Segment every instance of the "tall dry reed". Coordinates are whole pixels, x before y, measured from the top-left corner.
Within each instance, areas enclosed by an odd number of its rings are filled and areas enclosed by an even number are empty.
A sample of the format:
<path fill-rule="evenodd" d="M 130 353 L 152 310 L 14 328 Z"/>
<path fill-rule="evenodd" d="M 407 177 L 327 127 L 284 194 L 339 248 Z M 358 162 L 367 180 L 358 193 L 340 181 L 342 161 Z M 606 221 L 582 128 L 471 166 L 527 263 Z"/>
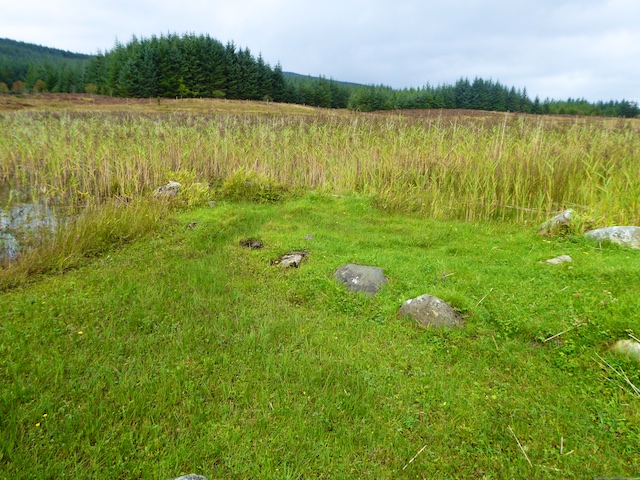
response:
<path fill-rule="evenodd" d="M 583 119 L 558 121 L 549 117 L 494 116 L 486 118 L 446 118 L 435 114 L 427 118 L 357 114 L 308 117 L 286 116 L 101 113 L 15 113 L 0 116 L 0 179 L 31 188 L 38 194 L 99 202 L 114 196 L 137 197 L 174 178 L 188 178 L 206 182 L 220 181 L 239 171 L 253 172 L 291 187 L 306 187 L 340 194 L 352 192 L 374 196 L 379 207 L 400 210 L 415 210 L 440 218 L 537 220 L 568 206 L 584 211 L 599 223 L 640 223 L 640 138 L 633 122 Z"/>

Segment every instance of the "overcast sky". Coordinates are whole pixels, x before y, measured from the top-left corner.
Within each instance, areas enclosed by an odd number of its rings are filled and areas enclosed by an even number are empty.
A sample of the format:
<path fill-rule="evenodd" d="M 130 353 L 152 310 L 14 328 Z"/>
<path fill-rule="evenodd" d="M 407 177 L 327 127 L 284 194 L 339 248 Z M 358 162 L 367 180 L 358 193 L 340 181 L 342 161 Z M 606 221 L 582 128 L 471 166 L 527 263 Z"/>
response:
<path fill-rule="evenodd" d="M 640 0 L 323 0 L 170 0 L 107 0 L 99 2 L 72 0 L 29 0 L 24 2 L 5 2 L 0 11 L 0 36 L 81 53 L 94 53 L 111 49 L 116 38 L 124 44 L 134 35 L 144 37 L 170 32 L 208 34 L 224 43 L 233 40 L 238 46 L 249 47 L 254 55 L 260 53 L 272 65 L 280 62 L 284 70 L 367 84 L 383 84 L 398 88 L 454 83 L 460 77 L 491 79 L 510 87 L 526 88 L 530 97 L 561 99 L 583 97 L 591 101 L 617 99 L 640 100 Z"/>

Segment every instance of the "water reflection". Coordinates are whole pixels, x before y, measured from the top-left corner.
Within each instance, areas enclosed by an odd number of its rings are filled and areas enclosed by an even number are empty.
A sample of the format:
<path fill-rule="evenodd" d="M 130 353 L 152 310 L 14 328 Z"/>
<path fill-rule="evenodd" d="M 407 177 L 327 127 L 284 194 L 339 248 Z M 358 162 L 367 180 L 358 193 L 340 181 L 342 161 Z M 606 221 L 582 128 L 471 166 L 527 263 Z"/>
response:
<path fill-rule="evenodd" d="M 34 198 L 30 193 L 23 189 L 19 189 L 7 184 L 0 184 L 0 261 L 13 259 L 17 256 L 26 239 L 34 239 L 46 232 L 54 231 L 59 222 L 61 208 L 49 198 Z"/>

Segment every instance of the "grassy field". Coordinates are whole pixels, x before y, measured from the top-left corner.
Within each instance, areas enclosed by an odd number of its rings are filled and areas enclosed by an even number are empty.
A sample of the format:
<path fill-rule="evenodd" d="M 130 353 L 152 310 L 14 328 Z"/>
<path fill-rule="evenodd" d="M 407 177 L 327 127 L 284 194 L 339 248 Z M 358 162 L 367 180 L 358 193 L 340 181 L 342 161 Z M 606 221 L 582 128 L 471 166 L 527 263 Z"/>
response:
<path fill-rule="evenodd" d="M 537 235 L 538 220 L 559 207 L 574 206 L 589 223 L 637 222 L 637 123 L 606 120 L 558 119 L 481 114 L 412 117 L 317 112 L 312 115 L 126 112 L 115 104 L 101 114 L 41 105 L 43 112 L 22 111 L 0 115 L 2 178 L 84 203 L 87 212 L 39 247 L 0 270 L 0 478 L 171 478 L 194 471 L 209 478 L 579 478 L 640 476 L 640 404 L 632 386 L 640 387 L 640 365 L 608 351 L 614 340 L 640 336 L 640 254 L 636 251 L 585 242 L 577 230 L 555 238 Z M 445 299 L 462 313 L 467 326 L 458 330 L 425 330 L 395 314 L 404 300 L 426 293 Z M 332 273 L 345 262 L 381 266 L 391 281 L 375 298 L 349 293 L 333 281 Z M 146 198 L 155 185 L 179 178 L 186 188 L 174 202 L 153 202 Z M 310 252 L 300 269 L 280 269 L 272 261 L 293 249 Z M 238 245 L 247 236 L 263 240 L 265 248 L 251 251 Z M 572 264 L 548 265 L 544 260 L 564 253 L 574 258 Z M 583 184 L 590 174 L 598 189 Z"/>

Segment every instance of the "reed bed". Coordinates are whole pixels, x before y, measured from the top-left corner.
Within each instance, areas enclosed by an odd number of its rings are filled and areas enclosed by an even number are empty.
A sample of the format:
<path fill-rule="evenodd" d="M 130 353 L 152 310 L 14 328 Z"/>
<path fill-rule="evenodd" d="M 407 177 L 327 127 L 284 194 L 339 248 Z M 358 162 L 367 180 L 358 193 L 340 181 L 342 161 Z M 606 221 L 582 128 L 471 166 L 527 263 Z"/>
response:
<path fill-rule="evenodd" d="M 492 219 L 535 222 L 562 208 L 574 208 L 598 224 L 640 224 L 640 140 L 636 120 L 562 119 L 508 115 L 470 118 L 435 115 L 415 119 L 396 114 L 380 115 L 359 114 L 306 116 L 280 115 L 198 115 L 182 113 L 52 113 L 20 112 L 0 115 L 0 179 L 39 195 L 96 203 L 118 196 L 133 198 L 149 194 L 155 187 L 172 179 L 216 185 L 239 172 L 246 172 L 289 187 L 314 189 L 334 194 L 354 193 L 373 196 L 379 207 L 396 211 L 418 211 L 434 218 L 460 218 L 472 221 Z"/>

